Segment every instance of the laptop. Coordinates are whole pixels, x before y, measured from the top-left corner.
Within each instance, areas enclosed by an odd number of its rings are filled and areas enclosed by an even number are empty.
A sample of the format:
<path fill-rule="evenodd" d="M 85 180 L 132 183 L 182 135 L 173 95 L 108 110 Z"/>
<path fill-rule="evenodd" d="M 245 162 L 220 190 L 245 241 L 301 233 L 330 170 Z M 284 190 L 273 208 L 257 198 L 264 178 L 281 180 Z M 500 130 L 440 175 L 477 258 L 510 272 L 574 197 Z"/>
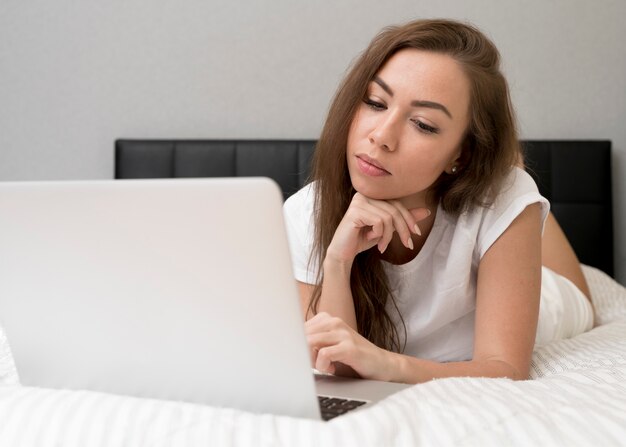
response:
<path fill-rule="evenodd" d="M 270 178 L 247 178 L 17 182 L 0 182 L 0 322 L 6 333 L 23 386 L 89 390 L 140 397 L 193 402 L 257 412 L 321 419 L 320 402 L 330 400 L 336 411 L 322 415 L 326 420 L 355 408 L 364 408 L 408 385 L 315 375 L 311 366 L 283 220 L 281 191 Z"/>

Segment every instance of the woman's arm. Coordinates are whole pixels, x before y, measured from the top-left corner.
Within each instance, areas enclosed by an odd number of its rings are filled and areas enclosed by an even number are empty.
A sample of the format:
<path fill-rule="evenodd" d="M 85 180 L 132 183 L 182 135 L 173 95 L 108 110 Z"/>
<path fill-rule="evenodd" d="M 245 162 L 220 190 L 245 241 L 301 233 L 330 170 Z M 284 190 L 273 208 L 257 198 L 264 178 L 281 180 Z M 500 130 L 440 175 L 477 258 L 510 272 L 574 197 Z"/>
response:
<path fill-rule="evenodd" d="M 334 264 L 329 260 L 325 260 L 323 267 L 324 269 L 324 279 L 322 293 L 318 308 L 318 312 L 323 312 L 340 317 L 353 328 L 356 330 L 357 326 L 354 305 L 350 287 L 350 270 L 351 266 L 339 263 Z M 315 286 L 297 281 L 300 298 L 301 307 L 305 321 L 313 317 L 309 304 L 312 298 Z"/>
<path fill-rule="evenodd" d="M 323 286 L 318 308 L 318 312 L 323 312 L 340 317 L 351 327 L 356 330 L 357 326 L 356 318 L 353 300 L 350 287 L 350 275 L 351 263 L 343 263 L 326 258 L 323 265 L 324 273 Z M 302 311 L 305 321 L 313 317 L 309 305 L 312 298 L 315 286 L 297 281 Z"/>
<path fill-rule="evenodd" d="M 328 248 L 323 264 L 323 279 L 322 290 L 317 310 L 342 319 L 353 329 L 358 330 L 350 281 L 350 277 L 353 261 L 357 254 L 376 246 L 381 253 L 385 251 L 396 232 L 407 248 L 412 247 L 411 232 L 418 233 L 417 222 L 431 214 L 426 208 L 407 210 L 400 202 L 372 200 L 358 193 L 353 198 L 350 205 L 338 227 Z M 303 312 L 306 321 L 313 316 L 308 310 L 314 287 L 300 282 L 299 288 Z"/>
<path fill-rule="evenodd" d="M 406 379 L 414 377 L 420 382 L 437 377 L 460 376 L 507 377 L 514 379 L 528 379 L 538 317 L 541 281 L 541 211 L 539 203 L 526 208 L 483 256 L 478 271 L 474 353 L 472 361 L 442 364 L 411 358 L 397 358 L 398 376 L 394 379 Z"/>
<path fill-rule="evenodd" d="M 372 344 L 346 326 L 338 319 L 325 314 L 319 315 L 307 322 L 307 330 L 315 367 L 322 371 L 334 372 L 333 362 L 339 362 L 349 365 L 362 377 L 366 378 L 407 383 L 417 383 L 440 377 L 462 376 L 505 377 L 524 380 L 528 377 L 538 318 L 541 276 L 541 205 L 535 204 L 526 208 L 483 256 L 478 271 L 474 356 L 472 361 L 443 363 L 424 360 L 384 350 Z"/>

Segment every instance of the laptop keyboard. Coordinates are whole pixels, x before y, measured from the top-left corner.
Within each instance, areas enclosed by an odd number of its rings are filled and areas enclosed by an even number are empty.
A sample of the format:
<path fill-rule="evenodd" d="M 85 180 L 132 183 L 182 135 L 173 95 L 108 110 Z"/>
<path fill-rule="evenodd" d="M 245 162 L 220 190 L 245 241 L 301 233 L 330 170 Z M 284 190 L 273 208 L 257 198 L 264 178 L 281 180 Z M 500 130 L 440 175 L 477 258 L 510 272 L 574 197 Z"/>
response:
<path fill-rule="evenodd" d="M 318 396 L 321 411 L 322 419 L 327 421 L 357 408 L 367 403 L 366 401 L 344 399 L 324 396 Z"/>

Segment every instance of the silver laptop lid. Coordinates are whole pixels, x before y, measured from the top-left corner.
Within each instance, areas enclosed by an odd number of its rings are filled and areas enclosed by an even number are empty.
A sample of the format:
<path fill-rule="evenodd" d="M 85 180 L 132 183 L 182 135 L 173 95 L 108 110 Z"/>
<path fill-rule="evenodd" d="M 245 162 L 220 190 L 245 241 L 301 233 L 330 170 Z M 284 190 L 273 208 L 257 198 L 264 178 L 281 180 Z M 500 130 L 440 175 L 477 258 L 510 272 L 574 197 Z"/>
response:
<path fill-rule="evenodd" d="M 252 411 L 320 418 L 282 216 L 282 196 L 275 182 L 264 178 L 221 179 L 80 181 L 0 183 L 0 322 L 5 328 L 22 384 L 45 387 L 94 390 L 136 396 L 197 402 Z"/>

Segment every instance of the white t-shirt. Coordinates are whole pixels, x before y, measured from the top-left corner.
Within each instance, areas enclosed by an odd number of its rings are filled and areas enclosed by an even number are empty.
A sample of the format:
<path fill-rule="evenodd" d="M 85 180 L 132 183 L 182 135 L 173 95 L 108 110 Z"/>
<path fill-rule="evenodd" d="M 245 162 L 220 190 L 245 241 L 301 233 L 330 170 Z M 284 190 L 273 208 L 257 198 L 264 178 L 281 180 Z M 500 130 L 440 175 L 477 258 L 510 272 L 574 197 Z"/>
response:
<path fill-rule="evenodd" d="M 382 261 L 396 303 L 406 325 L 407 337 L 404 354 L 440 362 L 470 360 L 473 354 L 477 272 L 479 261 L 489 248 L 527 206 L 534 203 L 541 203 L 544 222 L 549 212 L 549 202 L 539 194 L 537 187 L 530 175 L 520 168 L 514 168 L 507 177 L 493 205 L 489 207 L 477 207 L 456 217 L 446 213 L 439 205 L 431 232 L 417 256 L 405 265 L 395 265 Z M 317 261 L 309 262 L 314 236 L 313 208 L 314 204 L 314 184 L 309 184 L 288 199 L 284 206 L 285 217 L 296 280 L 314 285 L 317 277 Z M 395 321 L 401 338 L 405 333 L 395 310 L 390 303 L 387 308 L 389 314 Z"/>

